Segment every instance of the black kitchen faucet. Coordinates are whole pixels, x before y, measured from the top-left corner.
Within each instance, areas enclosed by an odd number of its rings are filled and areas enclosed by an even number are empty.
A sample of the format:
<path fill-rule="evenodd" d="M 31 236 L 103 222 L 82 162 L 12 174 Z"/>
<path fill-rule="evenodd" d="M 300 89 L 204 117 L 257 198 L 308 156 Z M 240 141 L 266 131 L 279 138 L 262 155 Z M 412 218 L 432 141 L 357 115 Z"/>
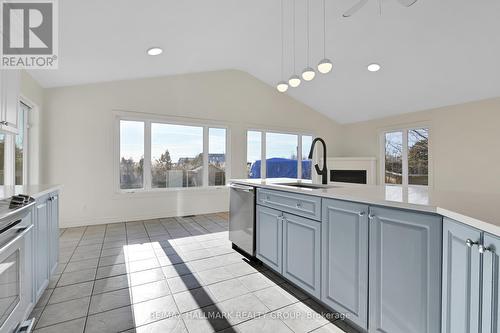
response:
<path fill-rule="evenodd" d="M 323 167 L 321 170 L 318 165 L 319 164 L 315 164 L 315 169 L 317 173 L 317 174 L 322 176 L 322 184 L 326 185 L 328 182 L 328 174 L 326 158 L 327 158 L 327 152 L 326 145 L 325 141 L 321 138 L 315 138 L 312 143 L 311 146 L 308 158 L 312 160 L 314 149 L 316 142 L 320 141 L 322 143 L 323 147 Z"/>

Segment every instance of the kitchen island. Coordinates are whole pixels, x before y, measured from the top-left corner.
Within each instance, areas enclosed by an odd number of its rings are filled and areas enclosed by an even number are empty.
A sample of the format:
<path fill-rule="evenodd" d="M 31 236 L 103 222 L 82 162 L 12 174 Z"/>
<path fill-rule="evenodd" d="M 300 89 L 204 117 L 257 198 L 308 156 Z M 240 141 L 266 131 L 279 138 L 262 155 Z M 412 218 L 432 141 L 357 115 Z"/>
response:
<path fill-rule="evenodd" d="M 230 182 L 257 188 L 256 209 L 256 257 L 271 268 L 331 309 L 345 314 L 348 320 L 364 332 L 478 332 L 480 327 L 491 332 L 497 332 L 496 323 L 499 296 L 498 285 L 498 258 L 496 248 L 500 248 L 500 223 L 497 212 L 500 196 L 493 194 L 442 192 L 420 187 L 350 185 L 340 184 L 319 185 L 310 188 L 307 181 L 301 182 L 294 179 L 243 179 Z"/>

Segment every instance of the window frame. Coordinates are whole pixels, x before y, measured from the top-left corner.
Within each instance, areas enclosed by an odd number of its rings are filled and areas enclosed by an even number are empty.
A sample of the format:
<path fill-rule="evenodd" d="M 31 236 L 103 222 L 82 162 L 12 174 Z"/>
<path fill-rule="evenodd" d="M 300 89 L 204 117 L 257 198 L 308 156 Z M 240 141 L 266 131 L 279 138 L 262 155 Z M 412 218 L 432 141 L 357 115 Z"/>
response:
<path fill-rule="evenodd" d="M 24 186 L 29 184 L 29 141 L 29 118 L 30 112 L 33 112 L 34 106 L 29 102 L 25 99 L 21 97 L 19 100 L 19 104 L 24 104 L 30 110 L 26 110 L 23 116 L 23 124 L 19 124 L 18 123 L 18 127 L 22 125 L 24 129 L 23 134 L 23 184 L 18 184 L 15 186 Z M 15 151 L 15 137 L 17 134 L 13 135 L 14 153 Z M 15 156 L 14 158 L 14 184 L 15 182 Z M 22 107 L 19 105 L 20 109 Z"/>
<path fill-rule="evenodd" d="M 113 111 L 114 133 L 114 142 L 113 165 L 114 179 L 113 184 L 116 193 L 121 194 L 134 194 L 163 193 L 185 191 L 219 190 L 227 187 L 225 185 L 208 186 L 209 176 L 208 170 L 209 138 L 209 128 L 214 128 L 225 129 L 226 133 L 225 137 L 226 141 L 226 185 L 231 175 L 230 142 L 230 129 L 228 125 L 218 122 L 200 119 L 160 116 L 162 115 L 138 114 L 125 111 Z M 203 186 L 189 187 L 152 188 L 151 161 L 151 123 L 199 127 L 203 128 Z M 138 121 L 144 123 L 144 161 L 143 188 L 137 189 L 122 189 L 120 185 L 120 121 Z"/>
<path fill-rule="evenodd" d="M 415 123 L 397 126 L 387 127 L 379 130 L 379 154 L 380 158 L 379 165 L 379 184 L 389 186 L 407 186 L 429 188 L 433 187 L 433 172 L 432 149 L 432 126 L 426 122 L 422 122 L 420 123 Z M 428 129 L 428 185 L 409 184 L 408 163 L 408 131 L 415 129 Z M 395 184 L 385 183 L 385 135 L 392 132 L 402 132 L 402 141 L 403 145 L 402 156 L 402 184 Z"/>
<path fill-rule="evenodd" d="M 309 179 L 303 179 L 302 176 L 302 136 L 311 136 L 313 141 L 317 137 L 316 134 L 310 131 L 300 130 L 290 130 L 270 129 L 266 129 L 251 127 L 245 128 L 245 166 L 248 161 L 248 131 L 261 132 L 261 178 L 264 179 L 267 177 L 266 163 L 263 161 L 266 161 L 266 139 L 266 133 L 282 134 L 286 134 L 297 135 L 298 139 L 297 150 L 297 160 L 297 178 L 295 179 L 309 181 Z M 311 181 L 317 181 L 317 175 L 311 171 Z M 317 154 L 314 154 L 312 165 L 317 164 L 318 162 Z M 249 174 L 246 174 L 247 179 Z M 313 166 L 311 170 L 314 170 Z"/>

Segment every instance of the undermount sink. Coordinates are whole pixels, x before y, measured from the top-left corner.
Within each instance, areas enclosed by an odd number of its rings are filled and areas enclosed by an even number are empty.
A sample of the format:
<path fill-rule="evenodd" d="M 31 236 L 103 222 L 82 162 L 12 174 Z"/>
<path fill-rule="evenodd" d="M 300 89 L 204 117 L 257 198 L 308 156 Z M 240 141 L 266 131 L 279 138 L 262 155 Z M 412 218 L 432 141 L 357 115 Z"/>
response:
<path fill-rule="evenodd" d="M 285 186 L 296 187 L 301 188 L 318 189 L 333 188 L 338 186 L 328 185 L 316 184 L 304 183 L 300 183 L 296 182 L 298 183 L 289 183 L 281 184 L 279 185 Z"/>

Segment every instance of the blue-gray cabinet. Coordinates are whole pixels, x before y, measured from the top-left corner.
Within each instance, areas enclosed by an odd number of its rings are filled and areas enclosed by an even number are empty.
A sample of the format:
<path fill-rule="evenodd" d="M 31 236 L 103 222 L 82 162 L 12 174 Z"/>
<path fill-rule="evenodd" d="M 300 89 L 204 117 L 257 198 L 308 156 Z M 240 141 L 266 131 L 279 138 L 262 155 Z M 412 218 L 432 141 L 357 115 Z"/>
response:
<path fill-rule="evenodd" d="M 442 217 L 434 215 L 379 207 L 370 207 L 369 256 L 369 332 L 385 332 L 430 333 L 439 332 L 441 325 L 441 313 L 440 309 L 441 299 L 441 282 Z"/>
<path fill-rule="evenodd" d="M 320 298 L 321 246 L 321 222 L 301 217 L 286 213 L 283 213 L 283 258 L 282 275 L 315 297 Z"/>
<path fill-rule="evenodd" d="M 369 208 L 367 205 L 331 199 L 323 199 L 322 206 L 322 267 L 321 301 L 328 305 L 333 309 L 341 313 L 347 314 L 348 319 L 367 331 L 368 325 L 368 213 Z"/>
<path fill-rule="evenodd" d="M 480 293 L 480 259 L 479 246 L 481 242 L 481 232 L 476 229 L 453 221 L 445 217 L 443 227 L 443 281 L 442 298 L 443 302 L 442 307 L 442 333 L 460 333 L 479 332 L 480 310 L 479 311 Z"/>
<path fill-rule="evenodd" d="M 59 253 L 59 196 L 57 192 L 49 194 L 48 203 L 48 215 L 49 219 L 48 223 L 49 231 L 49 273 L 53 274 L 57 268 Z"/>
<path fill-rule="evenodd" d="M 48 201 L 49 195 L 38 197 L 35 204 L 34 234 L 33 232 L 34 239 L 34 280 L 35 302 L 38 300 L 48 284 L 50 275 L 48 263 L 49 253 L 49 206 Z"/>
<path fill-rule="evenodd" d="M 296 215 L 316 220 L 321 220 L 321 198 L 313 196 L 306 195 L 289 192 L 264 189 L 258 189 L 257 194 L 257 202 L 258 204 Z"/>
<path fill-rule="evenodd" d="M 49 194 L 43 195 L 37 198 L 35 203 L 33 225 L 33 259 L 34 263 L 33 268 L 33 273 L 34 277 L 33 282 L 34 301 L 37 302 L 48 285 L 50 277 L 55 271 L 58 265 L 59 249 L 59 193 L 56 191 Z"/>
<path fill-rule="evenodd" d="M 257 205 L 256 210 L 256 257 L 271 268 L 280 273 L 282 272 L 282 244 L 283 236 L 282 232 L 283 224 L 283 213 L 277 210 Z"/>
<path fill-rule="evenodd" d="M 483 254 L 482 291 L 482 307 L 481 325 L 482 333 L 500 333 L 500 327 L 499 323 L 500 311 L 499 303 L 500 295 L 499 282 L 500 266 L 500 238 L 484 233 L 483 246 L 478 247 L 479 252 Z"/>

